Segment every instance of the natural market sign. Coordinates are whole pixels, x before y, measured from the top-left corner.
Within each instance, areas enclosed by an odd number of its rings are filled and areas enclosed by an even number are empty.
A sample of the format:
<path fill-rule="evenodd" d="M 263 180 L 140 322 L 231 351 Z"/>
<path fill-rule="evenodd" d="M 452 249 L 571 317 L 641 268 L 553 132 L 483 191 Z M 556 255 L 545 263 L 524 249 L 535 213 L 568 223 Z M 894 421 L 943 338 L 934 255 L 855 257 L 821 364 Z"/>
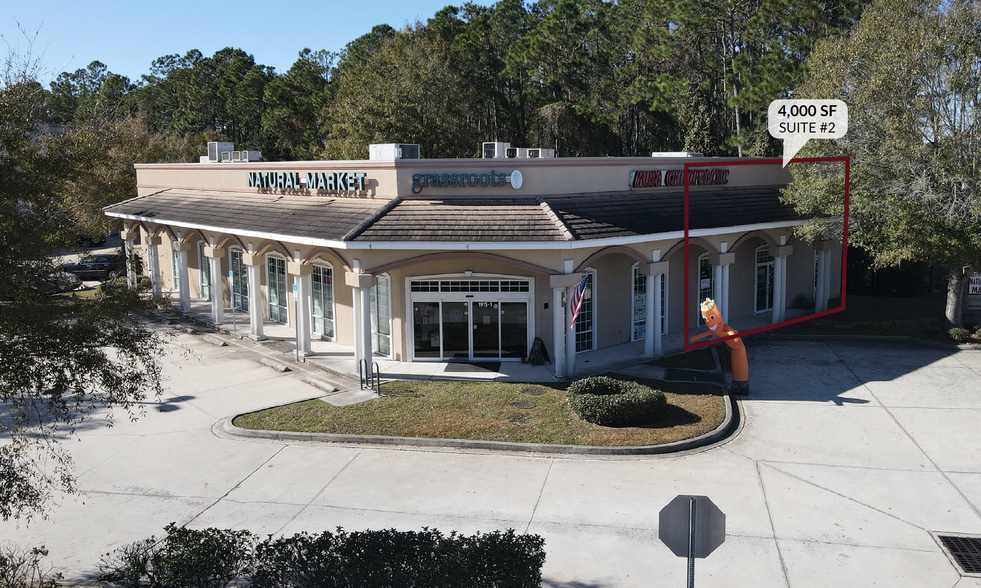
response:
<path fill-rule="evenodd" d="M 248 184 L 249 188 L 293 190 L 309 189 L 315 191 L 344 192 L 361 192 L 365 191 L 366 174 L 362 172 L 310 172 L 306 173 L 288 171 L 284 172 L 248 172 Z"/>
<path fill-rule="evenodd" d="M 630 187 L 635 189 L 678 186 L 684 186 L 684 168 L 680 169 L 662 169 L 636 170 L 630 172 Z M 693 186 L 706 185 L 727 185 L 730 170 L 725 168 L 699 168 L 689 170 L 689 185 Z"/>
<path fill-rule="evenodd" d="M 967 310 L 981 310 L 981 273 L 974 273 L 969 279 L 969 283 L 967 297 Z"/>

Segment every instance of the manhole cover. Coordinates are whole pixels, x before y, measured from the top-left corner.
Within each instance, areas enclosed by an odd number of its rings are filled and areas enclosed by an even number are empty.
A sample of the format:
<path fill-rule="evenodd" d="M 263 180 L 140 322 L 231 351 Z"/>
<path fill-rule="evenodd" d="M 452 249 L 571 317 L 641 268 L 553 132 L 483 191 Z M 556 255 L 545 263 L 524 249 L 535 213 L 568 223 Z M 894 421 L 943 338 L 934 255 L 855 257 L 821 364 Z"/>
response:
<path fill-rule="evenodd" d="M 536 396 L 544 395 L 547 391 L 543 388 L 539 387 L 529 388 L 524 390 L 525 394 Z"/>
<path fill-rule="evenodd" d="M 944 546 L 961 569 L 963 574 L 981 574 L 981 537 L 938 535 L 938 537 Z"/>
<path fill-rule="evenodd" d="M 535 407 L 535 404 L 529 401 L 519 401 L 511 403 L 510 402 L 510 406 L 521 409 L 530 409 Z"/>

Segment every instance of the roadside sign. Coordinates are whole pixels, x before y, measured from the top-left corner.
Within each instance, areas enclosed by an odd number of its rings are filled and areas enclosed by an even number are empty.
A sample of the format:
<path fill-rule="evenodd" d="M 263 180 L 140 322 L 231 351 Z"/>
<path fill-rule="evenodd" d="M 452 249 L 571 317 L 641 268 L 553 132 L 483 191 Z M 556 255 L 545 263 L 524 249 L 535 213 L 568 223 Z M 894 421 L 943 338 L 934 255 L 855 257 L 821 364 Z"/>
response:
<path fill-rule="evenodd" d="M 725 536 L 725 516 L 707 496 L 679 495 L 659 512 L 659 539 L 678 557 L 688 557 L 690 518 L 689 499 L 694 498 L 696 502 L 694 557 L 705 558 L 723 543 Z"/>
<path fill-rule="evenodd" d="M 694 559 L 706 557 L 722 544 L 725 538 L 725 516 L 707 496 L 678 495 L 659 512 L 659 538 L 677 557 L 688 557 L 688 588 L 694 588 Z"/>

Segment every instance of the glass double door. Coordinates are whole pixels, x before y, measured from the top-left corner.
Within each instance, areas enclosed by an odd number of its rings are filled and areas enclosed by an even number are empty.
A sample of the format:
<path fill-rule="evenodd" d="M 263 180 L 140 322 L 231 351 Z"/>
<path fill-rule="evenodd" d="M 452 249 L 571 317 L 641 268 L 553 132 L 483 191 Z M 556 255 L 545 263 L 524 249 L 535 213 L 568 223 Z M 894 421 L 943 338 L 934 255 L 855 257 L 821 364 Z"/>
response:
<path fill-rule="evenodd" d="M 519 360 L 527 356 L 528 320 L 528 303 L 523 301 L 479 300 L 453 301 L 413 301 L 414 359 L 428 359 L 450 361 L 478 361 Z"/>

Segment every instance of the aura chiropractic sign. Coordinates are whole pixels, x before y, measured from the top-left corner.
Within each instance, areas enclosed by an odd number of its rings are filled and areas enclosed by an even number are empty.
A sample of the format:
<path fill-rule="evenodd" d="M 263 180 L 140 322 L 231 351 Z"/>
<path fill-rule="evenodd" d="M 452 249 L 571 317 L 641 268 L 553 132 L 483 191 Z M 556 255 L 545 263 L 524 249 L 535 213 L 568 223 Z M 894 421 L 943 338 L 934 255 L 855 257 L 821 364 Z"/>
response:
<path fill-rule="evenodd" d="M 664 169 L 638 170 L 630 172 L 630 188 L 648 188 L 678 186 L 684 186 L 684 168 L 681 169 Z M 704 169 L 692 169 L 688 171 L 689 176 L 688 181 L 690 186 L 707 185 L 727 185 L 730 171 L 726 168 L 708 168 Z"/>
<path fill-rule="evenodd" d="M 248 172 L 248 184 L 249 188 L 295 190 L 306 189 L 320 191 L 343 192 L 360 192 L 365 191 L 366 174 L 361 172 L 310 172 L 304 173 L 288 171 L 284 172 Z"/>
<path fill-rule="evenodd" d="M 412 194 L 419 194 L 426 188 L 453 188 L 504 187 L 510 184 L 513 189 L 520 189 L 523 183 L 522 173 L 518 170 L 514 170 L 510 174 L 497 172 L 492 169 L 490 172 L 470 173 L 439 173 L 413 174 L 412 179 Z"/>

